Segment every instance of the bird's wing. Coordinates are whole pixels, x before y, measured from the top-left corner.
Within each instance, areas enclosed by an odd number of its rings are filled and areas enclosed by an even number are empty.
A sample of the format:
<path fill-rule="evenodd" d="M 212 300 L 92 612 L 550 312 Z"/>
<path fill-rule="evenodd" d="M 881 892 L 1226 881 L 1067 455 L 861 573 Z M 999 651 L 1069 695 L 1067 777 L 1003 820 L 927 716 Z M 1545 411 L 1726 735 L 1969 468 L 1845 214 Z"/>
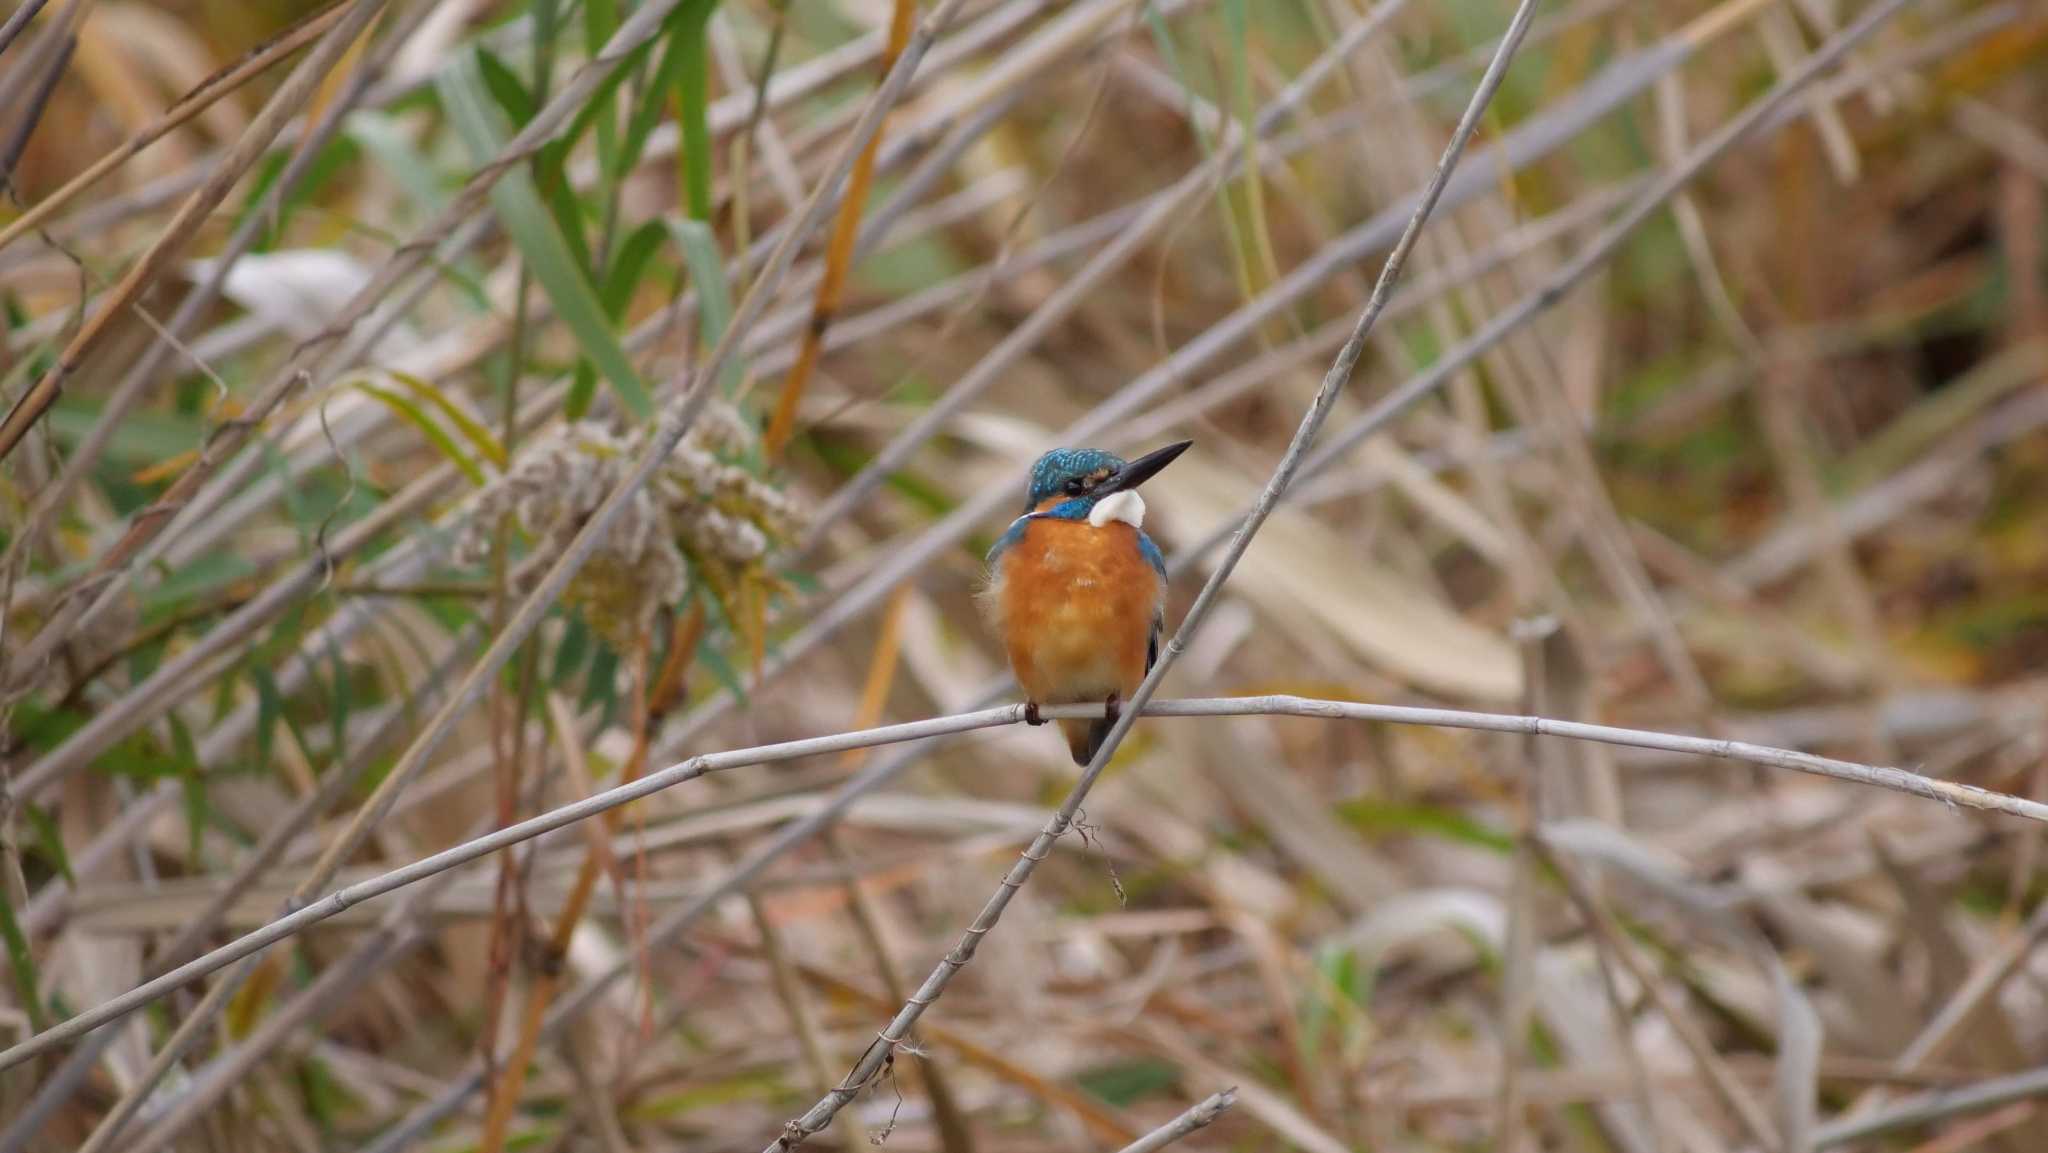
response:
<path fill-rule="evenodd" d="M 1035 514 L 1028 514 L 1017 518 L 991 548 L 985 558 L 988 566 L 993 569 L 1004 552 L 1022 539 L 1029 522 Z"/>
<path fill-rule="evenodd" d="M 1137 534 L 1141 551 L 1161 580 L 1162 595 L 1152 621 L 1148 641 L 1146 671 L 1149 675 L 1157 659 L 1164 620 L 1164 588 L 1167 578 L 1167 572 L 1165 560 L 1160 550 L 1150 537 L 1141 530 Z"/>
<path fill-rule="evenodd" d="M 1145 558 L 1163 582 L 1167 579 L 1167 569 L 1165 559 L 1161 551 L 1148 535 L 1139 530 L 1138 535 L 1139 547 Z"/>

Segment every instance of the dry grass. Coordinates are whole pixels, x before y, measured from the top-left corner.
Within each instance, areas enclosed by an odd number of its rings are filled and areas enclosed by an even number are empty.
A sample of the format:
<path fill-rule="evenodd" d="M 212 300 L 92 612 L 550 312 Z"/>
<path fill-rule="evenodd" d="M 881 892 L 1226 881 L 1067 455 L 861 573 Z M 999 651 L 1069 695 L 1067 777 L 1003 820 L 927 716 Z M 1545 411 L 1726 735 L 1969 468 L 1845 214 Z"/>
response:
<path fill-rule="evenodd" d="M 700 0 L 209 4 L 58 0 L 0 10 L 0 391 L 0 672 L 6 739 L 0 822 L 0 1050 L 201 957 L 184 992 L 0 1071 L 0 1149 L 761 1149 L 836 1085 L 801 1131 L 815 1147 L 1584 1151 L 2036 1150 L 2048 1142 L 2048 902 L 2040 884 L 2048 757 L 2048 22 L 2034 4 L 1926 0 L 1543 4 L 1296 479 L 1232 572 L 1223 545 L 1279 463 L 1510 17 L 1501 0 Z M 1031 456 L 1059 442 L 1137 451 L 1182 435 L 1198 443 L 1147 495 L 1175 572 L 1173 623 L 1218 579 L 1155 703 L 1066 828 L 1054 812 L 1077 778 L 1058 740 L 1015 721 L 972 592 Z M 1035 835 L 1046 858 L 985 938 L 960 936 Z M 957 945 L 958 977 L 925 1012 L 917 982 Z M 1760 102 L 1815 71 L 1779 114 Z"/>

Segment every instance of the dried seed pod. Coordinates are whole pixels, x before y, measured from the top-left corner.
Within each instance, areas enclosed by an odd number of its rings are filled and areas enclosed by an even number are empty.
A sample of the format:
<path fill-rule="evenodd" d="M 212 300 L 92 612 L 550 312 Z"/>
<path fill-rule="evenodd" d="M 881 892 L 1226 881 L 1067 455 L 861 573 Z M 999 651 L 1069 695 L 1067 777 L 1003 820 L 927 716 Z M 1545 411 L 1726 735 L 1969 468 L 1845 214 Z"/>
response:
<path fill-rule="evenodd" d="M 793 538 L 804 520 L 794 500 L 735 460 L 753 444 L 754 433 L 741 414 L 726 406 L 712 406 L 627 504 L 564 595 L 606 639 L 622 644 L 643 633 L 660 607 L 678 603 L 696 580 L 723 599 L 751 583 L 777 584 L 766 563 L 775 545 Z M 642 431 L 617 432 L 593 421 L 561 426 L 525 446 L 507 470 L 478 494 L 457 545 L 457 560 L 473 565 L 489 559 L 498 520 L 506 515 L 542 556 L 558 556 L 627 472 L 646 443 Z"/>

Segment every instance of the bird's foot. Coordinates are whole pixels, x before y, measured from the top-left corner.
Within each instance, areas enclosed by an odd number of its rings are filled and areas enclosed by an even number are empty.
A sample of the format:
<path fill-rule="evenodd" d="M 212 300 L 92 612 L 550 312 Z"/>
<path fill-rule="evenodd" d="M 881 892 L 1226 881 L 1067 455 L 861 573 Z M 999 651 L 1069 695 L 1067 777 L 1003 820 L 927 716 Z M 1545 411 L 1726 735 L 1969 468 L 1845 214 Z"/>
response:
<path fill-rule="evenodd" d="M 1049 722 L 1041 715 L 1039 703 L 1035 701 L 1026 701 L 1024 709 L 1023 718 L 1026 724 L 1033 726 L 1041 726 Z"/>
<path fill-rule="evenodd" d="M 1105 700 L 1105 710 L 1104 719 L 1109 722 L 1114 723 L 1121 717 L 1121 704 L 1120 693 L 1111 693 Z"/>

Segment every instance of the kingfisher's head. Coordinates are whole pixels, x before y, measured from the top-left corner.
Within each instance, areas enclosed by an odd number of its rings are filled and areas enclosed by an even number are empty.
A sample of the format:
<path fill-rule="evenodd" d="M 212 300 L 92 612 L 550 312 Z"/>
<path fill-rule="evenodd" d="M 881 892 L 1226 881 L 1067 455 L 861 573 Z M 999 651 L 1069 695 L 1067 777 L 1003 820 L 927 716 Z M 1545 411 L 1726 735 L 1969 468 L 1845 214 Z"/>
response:
<path fill-rule="evenodd" d="M 1088 448 L 1057 448 L 1042 455 L 1032 468 L 1025 511 L 1047 511 L 1071 504 L 1082 517 L 1099 501 L 1118 492 L 1128 492 L 1149 479 L 1184 452 L 1193 442 L 1184 440 L 1129 461 L 1103 450 Z"/>

